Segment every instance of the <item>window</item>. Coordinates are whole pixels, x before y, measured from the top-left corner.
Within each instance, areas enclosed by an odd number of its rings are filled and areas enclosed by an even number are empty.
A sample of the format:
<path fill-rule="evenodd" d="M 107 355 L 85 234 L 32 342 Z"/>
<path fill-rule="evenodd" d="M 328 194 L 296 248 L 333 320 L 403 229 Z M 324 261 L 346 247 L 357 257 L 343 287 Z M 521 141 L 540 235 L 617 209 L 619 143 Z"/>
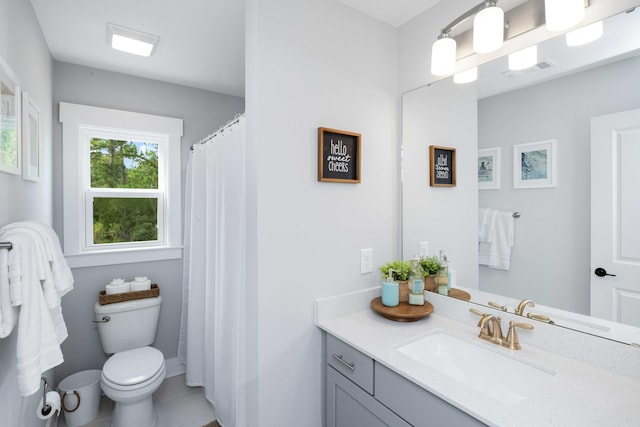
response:
<path fill-rule="evenodd" d="M 171 118 L 65 103 L 60 103 L 60 119 L 63 124 L 63 159 L 64 251 L 70 266 L 76 267 L 179 258 L 181 253 L 180 139 L 182 135 L 182 120 Z"/>

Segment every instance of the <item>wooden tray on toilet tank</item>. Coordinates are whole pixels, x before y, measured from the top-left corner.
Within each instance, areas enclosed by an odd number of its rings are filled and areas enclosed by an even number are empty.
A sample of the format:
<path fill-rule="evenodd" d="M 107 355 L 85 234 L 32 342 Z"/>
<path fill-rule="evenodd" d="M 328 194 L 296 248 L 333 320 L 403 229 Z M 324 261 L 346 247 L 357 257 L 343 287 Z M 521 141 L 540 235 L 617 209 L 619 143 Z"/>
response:
<path fill-rule="evenodd" d="M 99 304 L 102 305 L 127 301 L 147 298 L 158 297 L 160 294 L 160 290 L 158 284 L 152 284 L 151 289 L 147 290 L 130 292 L 108 295 L 106 295 L 106 291 L 100 291 L 98 297 L 99 295 Z"/>

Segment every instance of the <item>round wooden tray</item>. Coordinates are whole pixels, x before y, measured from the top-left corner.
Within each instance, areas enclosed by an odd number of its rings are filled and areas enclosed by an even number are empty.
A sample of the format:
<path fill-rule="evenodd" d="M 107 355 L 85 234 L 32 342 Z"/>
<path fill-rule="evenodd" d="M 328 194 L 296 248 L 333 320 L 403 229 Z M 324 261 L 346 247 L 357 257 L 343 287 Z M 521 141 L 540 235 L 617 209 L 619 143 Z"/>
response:
<path fill-rule="evenodd" d="M 403 302 L 397 306 L 393 307 L 384 306 L 382 303 L 381 297 L 377 297 L 371 301 L 371 308 L 377 313 L 390 320 L 404 322 L 411 322 L 419 320 L 429 315 L 433 312 L 433 305 L 426 300 L 423 305 L 413 305 Z"/>

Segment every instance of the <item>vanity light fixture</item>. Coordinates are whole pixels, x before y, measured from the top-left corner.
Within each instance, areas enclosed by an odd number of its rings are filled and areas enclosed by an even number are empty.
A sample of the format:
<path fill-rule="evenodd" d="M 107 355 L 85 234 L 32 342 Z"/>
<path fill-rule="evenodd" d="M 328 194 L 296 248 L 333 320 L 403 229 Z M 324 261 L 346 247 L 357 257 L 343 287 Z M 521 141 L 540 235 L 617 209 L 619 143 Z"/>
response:
<path fill-rule="evenodd" d="M 464 84 L 473 82 L 477 80 L 478 76 L 478 69 L 476 66 L 465 71 L 455 74 L 453 78 L 454 83 L 459 84 Z"/>
<path fill-rule="evenodd" d="M 549 31 L 559 31 L 567 29 L 579 23 L 585 17 L 585 0 L 545 0 L 545 16 L 546 26 Z"/>
<path fill-rule="evenodd" d="M 437 41 L 432 46 L 431 71 L 432 75 L 441 76 L 451 74 L 455 71 L 456 53 L 456 42 L 450 35 L 451 31 L 469 18 L 474 17 L 473 42 L 473 50 L 478 53 L 487 53 L 499 49 L 502 45 L 504 38 L 504 13 L 502 9 L 496 6 L 497 0 L 485 0 L 458 17 L 442 29 Z"/>
<path fill-rule="evenodd" d="M 535 65 L 538 61 L 538 53 L 537 44 L 510 54 L 508 56 L 508 68 L 513 71 L 522 70 L 529 68 Z"/>
<path fill-rule="evenodd" d="M 582 45 L 587 44 L 600 38 L 603 34 L 603 21 L 598 21 L 594 23 L 566 33 L 566 42 L 568 46 L 578 46 Z"/>
<path fill-rule="evenodd" d="M 149 57 L 152 54 L 159 40 L 159 36 L 157 36 L 120 26 L 112 23 L 107 23 L 106 28 L 106 40 L 108 45 L 117 50 L 141 56 Z"/>

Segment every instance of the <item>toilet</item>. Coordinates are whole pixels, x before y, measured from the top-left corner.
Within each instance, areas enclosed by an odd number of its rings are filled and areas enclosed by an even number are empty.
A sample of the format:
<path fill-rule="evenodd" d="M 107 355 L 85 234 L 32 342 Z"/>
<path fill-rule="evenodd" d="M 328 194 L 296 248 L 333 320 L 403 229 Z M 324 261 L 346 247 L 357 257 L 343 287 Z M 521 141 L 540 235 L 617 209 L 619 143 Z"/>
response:
<path fill-rule="evenodd" d="M 165 361 L 162 352 L 150 346 L 155 340 L 161 303 L 161 296 L 149 298 L 102 305 L 96 303 L 94 308 L 98 331 L 104 352 L 110 355 L 102 369 L 100 385 L 105 395 L 113 401 L 112 427 L 152 427 L 156 425 L 156 414 L 153 403 L 152 395 L 162 383 L 166 375 Z"/>

